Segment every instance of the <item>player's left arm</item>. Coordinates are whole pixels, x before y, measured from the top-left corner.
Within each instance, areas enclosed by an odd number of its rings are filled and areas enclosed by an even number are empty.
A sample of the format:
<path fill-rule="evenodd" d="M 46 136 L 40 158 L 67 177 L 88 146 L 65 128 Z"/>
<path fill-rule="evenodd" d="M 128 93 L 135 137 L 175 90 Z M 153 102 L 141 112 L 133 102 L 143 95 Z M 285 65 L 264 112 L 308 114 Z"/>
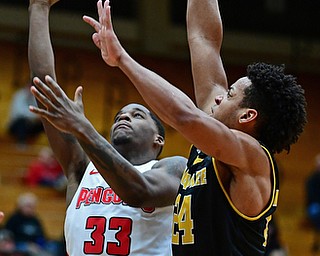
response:
<path fill-rule="evenodd" d="M 59 1 L 57 0 L 30 0 L 29 11 L 29 26 L 28 49 L 28 60 L 30 69 L 31 77 L 37 76 L 42 80 L 47 74 L 56 79 L 55 62 L 55 58 L 50 34 L 49 23 L 49 16 L 52 5 Z M 43 118 L 42 121 L 50 145 L 65 174 L 68 179 L 67 194 L 67 204 L 69 204 L 79 184 L 89 160 L 74 137 L 69 134 L 64 133 L 58 130 Z M 44 108 L 40 101 L 36 101 L 39 108 Z"/>
<path fill-rule="evenodd" d="M 161 160 L 149 171 L 143 174 L 139 171 L 117 151 L 113 148 L 111 144 L 102 136 L 98 132 L 87 118 L 84 113 L 82 98 L 82 87 L 78 87 L 76 91 L 74 100 L 69 99 L 59 85 L 51 78 L 47 76 L 46 81 L 47 85 L 37 78 L 34 80 L 37 86 L 32 88 L 32 93 L 46 108 L 32 107 L 29 110 L 39 115 L 60 131 L 74 136 L 100 173 L 120 198 L 130 205 L 138 207 L 158 207 L 173 204 L 174 199 L 178 189 L 181 175 L 186 165 L 186 159 L 182 157 L 172 157 Z"/>
<path fill-rule="evenodd" d="M 148 186 L 150 190 L 146 194 L 143 199 L 145 205 L 151 207 L 155 207 L 173 205 L 176 197 L 181 180 L 182 174 L 186 167 L 187 159 L 183 157 L 179 156 L 175 156 L 162 159 L 153 166 L 151 170 L 144 173 L 143 175 L 147 180 L 149 185 Z"/>
<path fill-rule="evenodd" d="M 187 27 L 188 43 L 190 52 L 192 72 L 195 94 L 196 103 L 199 108 L 208 113 L 210 113 L 210 108 L 212 104 L 212 100 L 218 95 L 224 94 L 227 89 L 227 79 L 220 54 L 223 37 L 223 32 L 222 21 L 217 0 L 188 0 L 187 9 Z"/>

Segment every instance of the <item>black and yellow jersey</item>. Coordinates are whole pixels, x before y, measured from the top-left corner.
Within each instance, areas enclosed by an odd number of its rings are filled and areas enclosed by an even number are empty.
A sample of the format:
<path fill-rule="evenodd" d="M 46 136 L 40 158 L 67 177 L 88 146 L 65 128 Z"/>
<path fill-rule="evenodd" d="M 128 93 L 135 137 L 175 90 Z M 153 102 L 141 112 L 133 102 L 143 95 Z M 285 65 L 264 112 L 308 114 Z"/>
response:
<path fill-rule="evenodd" d="M 279 189 L 279 185 L 278 172 L 275 161 L 267 149 L 262 146 L 269 158 L 273 184 L 270 200 L 264 211 L 256 217 L 250 217 L 245 215 L 238 211 L 232 203 L 221 182 L 215 164 L 214 158 L 205 154 L 193 146 L 192 146 L 186 169 L 183 174 L 180 185 L 174 208 L 174 212 L 172 244 L 174 256 L 204 256 L 208 255 L 213 256 L 257 256 L 264 255 L 266 245 L 268 230 L 268 224 L 277 205 Z"/>

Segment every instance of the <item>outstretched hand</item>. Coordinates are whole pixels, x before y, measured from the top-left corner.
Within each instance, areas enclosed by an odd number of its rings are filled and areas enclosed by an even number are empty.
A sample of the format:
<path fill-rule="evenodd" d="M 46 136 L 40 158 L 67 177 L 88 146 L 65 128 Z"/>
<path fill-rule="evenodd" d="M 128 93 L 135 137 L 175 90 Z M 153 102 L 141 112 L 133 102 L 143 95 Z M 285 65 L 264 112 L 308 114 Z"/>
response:
<path fill-rule="evenodd" d="M 73 101 L 69 98 L 61 88 L 50 76 L 45 76 L 45 82 L 47 83 L 42 82 L 39 78 L 35 77 L 33 81 L 35 85 L 30 88 L 31 91 L 34 96 L 44 107 L 43 109 L 35 106 L 30 106 L 29 109 L 32 112 L 40 116 L 50 122 L 54 127 L 63 132 L 68 133 L 72 133 L 76 132 L 80 125 L 81 121 L 87 120 L 84 114 L 82 98 L 82 92 L 83 90 L 81 86 L 76 89 Z"/>
<path fill-rule="evenodd" d="M 91 17 L 87 16 L 83 16 L 83 20 L 94 28 L 96 32 L 92 36 L 93 41 L 97 47 L 101 50 L 101 55 L 104 61 L 110 66 L 118 66 L 122 55 L 126 52 L 121 45 L 113 29 L 110 9 L 109 0 L 106 0 L 102 5 L 102 0 L 98 0 L 97 5 L 98 12 L 99 18 L 99 22 Z"/>

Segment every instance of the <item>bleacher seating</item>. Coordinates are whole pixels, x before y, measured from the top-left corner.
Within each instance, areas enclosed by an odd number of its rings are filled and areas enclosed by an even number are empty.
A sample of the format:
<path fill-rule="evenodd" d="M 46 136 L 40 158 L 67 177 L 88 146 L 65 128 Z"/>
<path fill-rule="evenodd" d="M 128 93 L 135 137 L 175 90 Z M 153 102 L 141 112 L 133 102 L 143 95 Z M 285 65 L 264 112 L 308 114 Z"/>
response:
<path fill-rule="evenodd" d="M 20 148 L 9 138 L 3 136 L 0 140 L 0 208 L 7 216 L 11 214 L 15 207 L 17 197 L 22 193 L 27 192 L 32 192 L 37 195 L 39 200 L 38 205 L 38 214 L 43 223 L 48 238 L 53 239 L 61 239 L 63 232 L 63 225 L 66 205 L 65 204 L 65 196 L 64 192 L 58 191 L 52 188 L 39 186 L 33 187 L 29 187 L 23 183 L 23 177 L 29 163 L 36 158 L 39 151 L 44 145 L 42 144 L 35 144 L 29 145 L 25 148 Z"/>

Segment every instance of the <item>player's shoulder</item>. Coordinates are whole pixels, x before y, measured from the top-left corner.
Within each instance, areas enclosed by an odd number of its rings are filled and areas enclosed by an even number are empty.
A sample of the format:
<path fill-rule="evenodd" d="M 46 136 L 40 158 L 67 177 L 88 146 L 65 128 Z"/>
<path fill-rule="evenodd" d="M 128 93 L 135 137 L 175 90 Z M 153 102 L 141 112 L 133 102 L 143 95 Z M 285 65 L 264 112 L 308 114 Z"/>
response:
<path fill-rule="evenodd" d="M 187 158 L 184 158 L 186 157 L 175 155 L 177 156 L 171 156 L 160 159 L 156 164 L 160 164 L 158 165 L 165 164 L 170 164 L 177 165 L 181 164 L 185 165 L 187 162 Z"/>
<path fill-rule="evenodd" d="M 170 175 L 177 176 L 181 177 L 182 173 L 186 167 L 187 161 L 187 160 L 185 157 L 181 156 L 169 156 L 171 157 L 166 157 L 161 159 L 156 163 L 153 165 L 152 169 L 160 169 Z"/>

